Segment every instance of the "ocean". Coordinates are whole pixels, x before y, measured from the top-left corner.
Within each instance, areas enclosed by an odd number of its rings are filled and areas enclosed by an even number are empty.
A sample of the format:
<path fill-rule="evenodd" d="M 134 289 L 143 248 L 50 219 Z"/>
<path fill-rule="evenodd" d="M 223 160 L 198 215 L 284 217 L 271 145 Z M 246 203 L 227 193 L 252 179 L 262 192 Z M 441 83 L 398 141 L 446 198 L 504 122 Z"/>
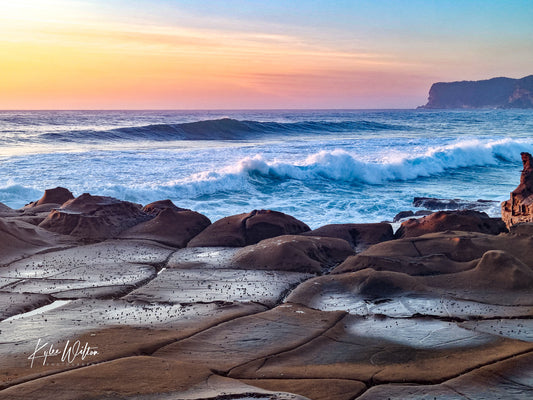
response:
<path fill-rule="evenodd" d="M 278 210 L 298 218 L 313 228 L 332 223 L 353 223 L 389 221 L 401 210 L 419 210 L 413 204 L 414 197 L 457 198 L 469 201 L 483 200 L 504 201 L 519 183 L 521 167 L 520 151 L 533 152 L 533 112 L 529 110 L 270 110 L 266 111 L 0 111 L 0 202 L 16 209 L 41 197 L 45 189 L 60 186 L 70 189 L 76 196 L 86 192 L 146 204 L 156 200 L 171 199 L 177 206 L 201 212 L 214 221 L 223 217 L 258 209 Z M 493 216 L 499 216 L 499 203 L 487 203 L 485 212 Z"/>

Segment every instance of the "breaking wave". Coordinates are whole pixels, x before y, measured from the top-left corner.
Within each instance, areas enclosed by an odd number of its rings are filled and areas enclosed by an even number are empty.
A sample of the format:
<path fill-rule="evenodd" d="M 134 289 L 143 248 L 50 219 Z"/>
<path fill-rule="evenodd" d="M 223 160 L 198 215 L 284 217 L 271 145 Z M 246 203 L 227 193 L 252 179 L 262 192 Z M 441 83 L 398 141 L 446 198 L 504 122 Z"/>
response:
<path fill-rule="evenodd" d="M 221 168 L 199 172 L 179 179 L 139 183 L 135 185 L 123 185 L 119 183 L 93 182 L 94 188 L 80 188 L 69 186 L 73 191 L 90 189 L 92 192 L 143 203 L 165 198 L 192 199 L 224 193 L 251 193 L 258 196 L 268 192 L 274 183 L 297 181 L 303 186 L 331 185 L 335 186 L 382 185 L 388 182 L 413 180 L 419 178 L 445 176 L 453 173 L 459 169 L 521 164 L 520 152 L 526 151 L 533 153 L 533 142 L 519 140 L 506 139 L 495 141 L 464 141 L 451 145 L 430 148 L 423 153 L 417 154 L 402 154 L 392 157 L 369 161 L 361 159 L 355 154 L 344 150 L 320 151 L 294 163 L 269 160 L 260 154 L 250 157 L 245 157 L 234 163 Z M 8 203 L 20 205 L 24 201 L 36 200 L 41 195 L 38 190 L 17 185 L 14 182 L 0 188 L 0 196 Z"/>
<path fill-rule="evenodd" d="M 378 185 L 390 181 L 402 181 L 448 173 L 461 168 L 493 166 L 503 163 L 520 163 L 520 152 L 524 151 L 533 152 L 533 144 L 506 139 L 482 143 L 478 140 L 466 141 L 451 145 L 429 149 L 423 154 L 415 156 L 404 155 L 372 162 L 359 160 L 357 156 L 343 150 L 321 151 L 308 157 L 300 163 L 269 162 L 260 155 L 243 158 L 239 162 L 216 171 L 201 172 L 167 184 L 188 191 L 190 195 L 210 194 L 223 190 L 229 191 L 242 189 L 243 186 L 259 178 L 282 180 L 314 181 L 318 180 L 362 184 Z"/>

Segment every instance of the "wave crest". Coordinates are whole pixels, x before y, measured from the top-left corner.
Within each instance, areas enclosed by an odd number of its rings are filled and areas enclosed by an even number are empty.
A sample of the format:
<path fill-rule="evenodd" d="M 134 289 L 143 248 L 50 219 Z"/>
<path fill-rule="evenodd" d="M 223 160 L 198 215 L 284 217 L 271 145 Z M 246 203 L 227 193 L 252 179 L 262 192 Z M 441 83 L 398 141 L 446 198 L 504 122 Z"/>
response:
<path fill-rule="evenodd" d="M 48 133 L 41 135 L 41 139 L 50 140 L 72 142 L 83 140 L 105 140 L 109 141 L 126 140 L 153 140 L 157 141 L 178 140 L 242 140 L 258 138 L 265 136 L 278 136 L 297 135 L 317 133 L 331 133 L 354 132 L 376 131 L 409 129 L 408 127 L 365 121 L 344 121 L 338 122 L 316 121 L 290 122 L 267 122 L 240 120 L 225 118 L 221 119 L 175 124 L 157 124 L 142 126 L 118 128 L 104 131 L 92 131 L 86 130 Z"/>
<path fill-rule="evenodd" d="M 388 181 L 402 181 L 434 176 L 458 169 L 471 167 L 494 166 L 500 163 L 519 163 L 521 151 L 533 152 L 533 144 L 510 140 L 492 141 L 483 143 L 477 140 L 473 140 L 446 146 L 428 149 L 425 153 L 415 156 L 404 155 L 375 162 L 362 161 L 355 155 L 342 150 L 321 151 L 308 157 L 301 163 L 268 162 L 262 155 L 243 158 L 236 163 L 216 171 L 198 173 L 182 180 L 171 182 L 173 186 L 187 187 L 197 194 L 213 193 L 219 190 L 240 190 L 253 183 L 256 178 L 308 181 L 324 180 L 354 184 L 382 184 Z"/>

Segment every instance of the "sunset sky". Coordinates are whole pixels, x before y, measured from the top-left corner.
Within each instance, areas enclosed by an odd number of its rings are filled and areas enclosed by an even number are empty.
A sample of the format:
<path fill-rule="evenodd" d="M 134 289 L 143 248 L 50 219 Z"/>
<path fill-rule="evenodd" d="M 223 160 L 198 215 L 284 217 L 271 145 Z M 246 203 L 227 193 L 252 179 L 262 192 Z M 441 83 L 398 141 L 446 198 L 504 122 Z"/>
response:
<path fill-rule="evenodd" d="M 0 109 L 222 109 L 277 108 L 411 108 L 425 103 L 430 84 L 437 81 L 474 80 L 502 76 L 517 78 L 533 74 L 533 1 L 451 1 L 263 0 L 186 1 L 174 0 L 49 0 L 0 0 Z"/>

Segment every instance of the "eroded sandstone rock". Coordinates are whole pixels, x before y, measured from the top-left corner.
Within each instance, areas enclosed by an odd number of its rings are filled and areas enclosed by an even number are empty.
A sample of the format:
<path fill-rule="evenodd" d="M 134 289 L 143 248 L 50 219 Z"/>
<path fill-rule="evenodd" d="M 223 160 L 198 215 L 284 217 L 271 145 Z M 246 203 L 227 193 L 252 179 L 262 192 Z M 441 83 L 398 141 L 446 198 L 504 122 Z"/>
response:
<path fill-rule="evenodd" d="M 286 271 L 273 271 L 225 269 L 210 270 L 202 269 L 166 269 L 150 282 L 128 294 L 125 298 L 130 301 L 177 303 L 232 302 L 255 302 L 272 307 L 293 287 L 313 276 L 310 274 Z"/>
<path fill-rule="evenodd" d="M 142 211 L 140 205 L 104 196 L 95 196 L 85 193 L 80 196 L 66 202 L 59 208 L 51 211 L 48 216 L 39 226 L 50 231 L 76 237 L 86 241 L 98 241 L 116 237 L 126 229 L 152 218 L 151 216 Z"/>
<path fill-rule="evenodd" d="M 284 379 L 243 379 L 242 381 L 251 385 L 269 390 L 282 391 L 299 394 L 313 400 L 350 400 L 354 399 L 366 389 L 366 385 L 360 381 L 340 379 Z"/>
<path fill-rule="evenodd" d="M 264 270 L 280 270 L 313 273 L 320 273 L 324 270 L 332 267 L 341 262 L 354 253 L 346 241 L 335 238 L 319 237 L 306 237 L 295 235 L 284 235 L 278 237 L 264 240 L 255 245 L 244 247 L 235 254 L 233 261 L 236 265 L 247 269 Z"/>
<path fill-rule="evenodd" d="M 375 244 L 394 239 L 394 235 L 391 224 L 386 223 L 363 223 L 359 224 L 332 224 L 323 226 L 311 231 L 303 233 L 302 235 L 307 236 L 330 237 L 344 239 L 357 251 L 362 251 Z"/>
<path fill-rule="evenodd" d="M 13 209 L 2 203 L 0 203 L 0 217 L 5 217 L 16 216 L 17 214 L 16 210 Z"/>
<path fill-rule="evenodd" d="M 120 241 L 107 241 L 100 243 L 38 254 L 17 261 L 2 269 L 0 276 L 0 287 L 5 291 L 21 293 L 34 293 L 49 294 L 57 298 L 102 298 L 115 297 L 128 293 L 139 285 L 156 276 L 156 270 L 152 265 L 158 265 L 166 260 L 173 250 L 151 242 L 131 241 L 122 240 Z"/>
<path fill-rule="evenodd" d="M 57 247 L 62 247 L 69 243 L 69 239 L 56 234 L 52 233 L 23 221 L 11 219 L 0 218 L 0 265 L 9 263 L 13 261 L 35 253 Z"/>
<path fill-rule="evenodd" d="M 184 340 L 163 347 L 153 354 L 157 357 L 195 363 L 202 363 L 208 360 L 211 368 L 221 371 L 228 371 L 245 363 L 287 351 L 298 347 L 331 328 L 345 315 L 341 312 L 323 312 L 292 304 L 284 304 L 270 310 L 223 323 Z"/>
<path fill-rule="evenodd" d="M 118 299 L 108 300 L 79 299 L 72 301 L 57 301 L 48 308 L 39 313 L 16 316 L 11 320 L 0 321 L 0 356 L 0 399 L 13 399 L 1 389 L 30 380 L 77 368 L 82 364 L 98 363 L 120 358 L 142 354 L 149 354 L 161 347 L 227 321 L 246 315 L 264 311 L 265 308 L 256 304 L 201 303 L 193 304 L 172 304 L 131 302 Z M 85 357 L 77 356 L 71 362 L 67 359 L 61 362 L 61 355 L 53 356 L 46 360 L 36 357 L 32 365 L 28 357 L 34 350 L 39 340 L 61 350 L 65 347 L 68 340 L 72 346 L 77 340 L 98 350 L 98 354 Z M 126 380 L 125 375 L 117 372 L 110 375 L 110 379 L 120 381 Z M 72 390 L 78 390 L 79 383 L 72 382 Z M 35 398 L 46 399 L 43 394 L 38 392 Z M 96 384 L 92 390 L 98 392 L 102 387 Z M 81 397 L 70 394 L 69 399 Z M 95 392 L 93 398 L 102 399 Z M 19 386 L 15 386 L 14 391 L 22 390 Z M 40 350 L 37 355 L 43 355 Z M 151 382 L 157 386 L 158 382 Z"/>
<path fill-rule="evenodd" d="M 94 218 L 94 232 L 81 222 L 75 227 L 80 235 L 123 229 L 117 239 L 84 246 L 68 237 L 69 249 L 56 250 L 58 234 L 22 222 L 20 212 L 0 221 L 0 300 L 5 310 L 0 319 L 0 399 L 33 398 L 58 400 L 63 398 L 164 400 L 169 399 L 243 399 L 248 398 L 349 400 L 369 389 L 365 398 L 404 397 L 464 393 L 470 398 L 492 396 L 526 398 L 533 385 L 531 375 L 533 296 L 533 223 L 516 224 L 508 235 L 449 231 L 389 241 L 390 224 L 331 224 L 303 235 L 306 225 L 282 213 L 263 211 L 229 217 L 201 240 L 248 247 L 189 247 L 176 250 L 185 243 L 180 218 L 190 212 L 165 199 L 142 208 L 110 198 L 86 195 L 86 202 L 69 201 L 63 213 Z M 79 364 L 41 361 L 32 367 L 28 358 L 39 339 L 62 348 L 68 339 L 97 347 L 100 354 Z M 357 247 L 384 240 L 349 258 L 330 275 L 328 270 Z"/>
<path fill-rule="evenodd" d="M 502 219 L 509 229 L 513 225 L 523 222 L 533 222 L 533 161 L 530 153 L 523 152 L 521 153 L 523 165 L 520 182 L 519 186 L 510 194 L 510 199 L 502 203 Z"/>
<path fill-rule="evenodd" d="M 419 219 L 410 219 L 402 223 L 401 226 L 396 233 L 396 237 L 400 238 L 404 238 L 420 236 L 428 233 L 441 232 L 452 230 L 472 232 L 478 232 L 496 235 L 503 232 L 507 232 L 505 225 L 500 218 L 490 218 L 486 213 L 470 210 L 460 210 L 458 211 L 443 211 L 437 212 Z"/>
<path fill-rule="evenodd" d="M 65 188 L 61 187 L 57 187 L 52 189 L 46 189 L 44 194 L 39 200 L 29 204 L 24 208 L 34 208 L 45 204 L 60 205 L 74 198 L 74 197 L 71 191 Z"/>
<path fill-rule="evenodd" d="M 484 366 L 441 383 L 429 385 L 399 384 L 379 385 L 371 388 L 357 399 L 364 400 L 384 399 L 399 400 L 456 399 L 460 400 L 475 399 L 505 399 L 526 400 L 530 399 L 533 392 L 533 354 L 529 353 Z"/>
<path fill-rule="evenodd" d="M 155 216 L 156 216 L 162 211 L 169 208 L 175 211 L 186 211 L 186 209 L 176 206 L 171 200 L 167 199 L 165 200 L 161 200 L 153 202 L 145 206 L 144 206 L 142 210 L 148 214 Z"/>
<path fill-rule="evenodd" d="M 188 243 L 188 247 L 214 247 L 218 246 L 233 247 L 242 247 L 248 245 L 255 244 L 262 240 L 283 235 L 299 234 L 311 230 L 306 224 L 289 215 L 280 212 L 269 210 L 255 210 L 249 213 L 235 215 L 223 218 L 215 222 L 195 237 Z"/>
<path fill-rule="evenodd" d="M 13 293 L 5 291 L 0 291 L 0 321 L 12 316 L 26 312 L 43 306 L 52 302 L 51 296 L 42 294 L 26 293 Z"/>
<path fill-rule="evenodd" d="M 282 377 L 296 379 L 314 378 L 318 376 L 330 379 L 351 379 L 374 383 L 407 382 L 429 383 L 455 377 L 481 365 L 492 363 L 521 352 L 533 351 L 533 344 L 499 337 L 481 332 L 475 332 L 459 327 L 453 322 L 441 321 L 429 318 L 390 319 L 379 316 L 371 318 L 363 318 L 347 314 L 333 326 L 291 350 L 283 351 L 261 357 L 233 368 L 228 373 L 229 377 L 240 379 L 272 379 Z M 187 357 L 187 362 L 194 361 L 185 345 L 180 349 L 173 344 L 172 359 Z M 219 354 L 223 354 L 224 348 L 216 348 Z M 201 343 L 197 343 L 198 348 L 203 348 Z M 197 357 L 203 354 L 197 351 Z M 207 340 L 207 345 L 212 344 Z"/>
<path fill-rule="evenodd" d="M 168 207 L 159 210 L 156 217 L 152 219 L 134 226 L 120 234 L 120 238 L 135 239 L 144 239 L 156 241 L 166 245 L 181 248 L 186 247 L 187 243 L 211 224 L 211 221 L 205 216 L 199 213 L 189 210 Z M 147 210 L 157 210 L 153 206 Z"/>
<path fill-rule="evenodd" d="M 509 232 L 512 234 L 519 236 L 533 236 L 533 223 L 529 222 L 523 222 L 525 223 L 520 223 L 513 225 L 509 227 Z"/>

